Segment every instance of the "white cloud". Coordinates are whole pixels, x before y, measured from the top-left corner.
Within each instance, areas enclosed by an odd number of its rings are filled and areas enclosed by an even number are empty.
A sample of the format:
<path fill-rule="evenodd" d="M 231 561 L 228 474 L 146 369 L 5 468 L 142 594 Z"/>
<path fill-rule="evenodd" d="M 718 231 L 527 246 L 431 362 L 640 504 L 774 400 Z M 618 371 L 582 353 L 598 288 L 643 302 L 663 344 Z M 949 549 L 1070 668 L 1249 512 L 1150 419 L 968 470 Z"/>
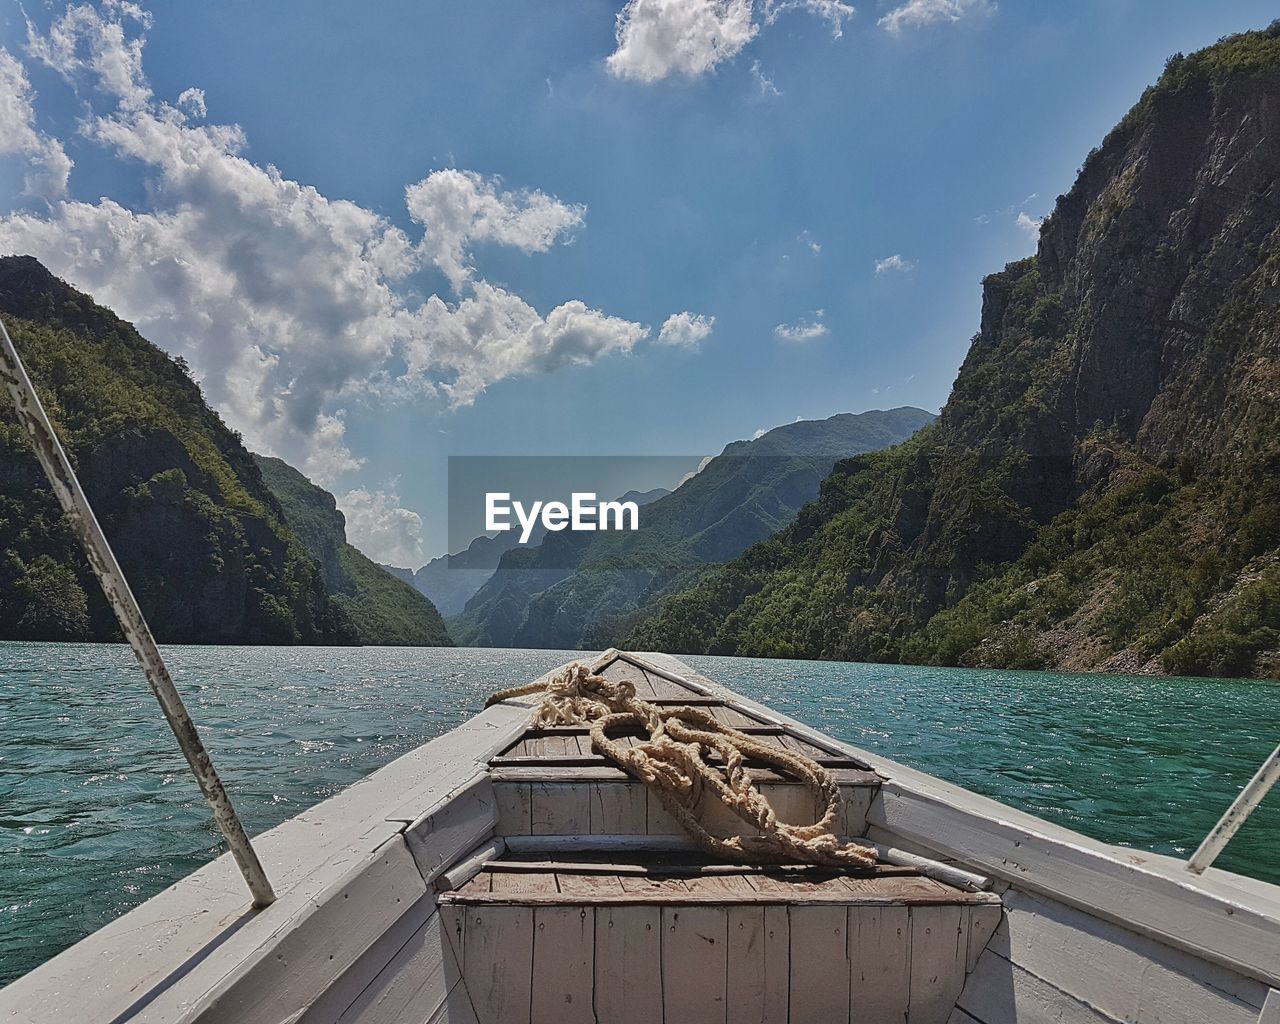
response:
<path fill-rule="evenodd" d="M 822 246 L 812 236 L 808 230 L 803 230 L 797 238 L 797 241 L 808 248 L 815 256 L 820 254 L 822 250 Z"/>
<path fill-rule="evenodd" d="M 82 137 L 118 157 L 142 165 L 149 176 L 146 207 L 131 209 L 111 199 L 55 202 L 46 213 L 16 212 L 0 218 L 0 252 L 28 253 L 129 320 L 164 349 L 187 358 L 210 401 L 258 452 L 281 455 L 326 484 L 361 464 L 345 443 L 345 409 L 362 400 L 439 396 L 455 406 L 469 403 L 492 382 L 629 351 L 649 330 L 570 299 L 543 316 L 520 297 L 477 277 L 469 247 L 486 241 L 530 253 L 544 251 L 583 223 L 585 209 L 535 190 L 504 191 L 500 181 L 467 171 L 438 171 L 405 189 L 410 216 L 425 229 L 418 242 L 380 215 L 347 200 L 333 199 L 243 155 L 247 141 L 238 125 L 192 125 L 182 110 L 154 97 L 142 70 L 143 41 L 124 30 L 147 19 L 119 0 L 101 8 L 70 7 L 44 37 L 33 31 L 28 51 L 69 77 L 83 96 L 97 97 L 81 120 Z M 435 296 L 413 301 L 396 288 L 406 276 L 428 265 L 439 267 L 456 290 L 452 303 Z M 30 125 L 20 89 L 0 115 Z M 187 110 L 199 110 L 193 90 L 185 91 Z M 13 65 L 0 64 L 0 72 L 13 77 Z"/>
<path fill-rule="evenodd" d="M 844 22 L 855 15 L 854 7 L 839 0 L 759 0 L 759 20 L 752 0 L 629 0 L 616 17 L 616 49 L 606 60 L 606 68 L 616 77 L 650 83 L 675 75 L 695 79 L 738 55 L 759 33 L 762 26 L 770 26 L 785 12 L 799 10 L 828 21 L 835 39 L 842 36 Z M 752 74 L 763 95 L 778 93 L 757 63 L 752 65 Z"/>
<path fill-rule="evenodd" d="M 759 89 L 761 96 L 767 97 L 771 96 L 776 97 L 782 95 L 776 86 L 774 81 L 766 75 L 762 68 L 761 62 L 757 59 L 752 62 L 751 69 L 751 74 Z"/>
<path fill-rule="evenodd" d="M 1043 223 L 1043 218 L 1034 218 L 1030 216 L 1024 211 L 1020 211 L 1016 217 L 1015 224 L 1018 228 L 1024 231 L 1034 239 L 1038 239 L 1041 227 Z"/>
<path fill-rule="evenodd" d="M 953 24 L 969 16 L 985 15 L 994 12 L 996 5 L 988 0 L 909 0 L 879 19 L 877 24 L 893 35 L 899 35 L 905 30 L 922 28 L 942 24 Z"/>
<path fill-rule="evenodd" d="M 198 88 L 191 87 L 179 94 L 177 104 L 179 108 L 192 117 L 203 118 L 207 117 L 207 108 L 204 91 Z"/>
<path fill-rule="evenodd" d="M 422 249 L 445 274 L 456 292 L 460 292 L 475 271 L 467 262 L 469 244 L 475 242 L 490 242 L 513 247 L 527 253 L 546 251 L 569 232 L 583 225 L 587 207 L 567 204 L 538 190 L 499 191 L 501 181 L 470 171 L 452 169 L 438 171 L 406 189 L 406 202 L 412 218 L 427 229 Z"/>
<path fill-rule="evenodd" d="M 662 344 L 692 347 L 697 345 L 711 334 L 716 317 L 707 315 L 695 314 L 686 311 L 673 314 L 662 324 L 657 340 Z"/>
<path fill-rule="evenodd" d="M 400 498 L 394 491 L 357 488 L 337 498 L 338 506 L 346 518 L 347 541 L 378 563 L 417 569 L 424 563 L 423 523 L 419 514 L 400 506 Z"/>
<path fill-rule="evenodd" d="M 34 94 L 23 66 L 11 53 L 0 46 L 0 155 L 25 157 L 30 166 L 24 182 L 24 192 L 30 196 L 51 200 L 64 194 L 73 164 L 60 143 L 37 130 L 35 123 Z"/>
<path fill-rule="evenodd" d="M 801 10 L 826 20 L 831 27 L 833 38 L 839 39 L 842 35 L 844 22 L 853 18 L 857 12 L 853 6 L 838 0 L 764 0 L 763 8 L 766 24 L 772 25 L 780 15 L 792 10 Z"/>
<path fill-rule="evenodd" d="M 758 34 L 759 26 L 753 22 L 752 0 L 630 0 L 617 15 L 616 28 L 617 49 L 606 60 L 607 69 L 617 77 L 652 82 L 674 74 L 697 77 L 711 70 L 720 63 L 735 56 Z"/>
<path fill-rule="evenodd" d="M 823 319 L 826 311 L 819 309 L 812 314 L 812 319 L 801 318 L 794 324 L 777 324 L 773 331 L 775 338 L 789 342 L 803 342 L 827 335 L 829 330 Z"/>
<path fill-rule="evenodd" d="M 766 428 L 761 427 L 756 429 L 752 436 L 752 440 L 757 440 L 765 435 L 767 432 Z"/>
<path fill-rule="evenodd" d="M 914 262 L 903 258 L 900 254 L 896 254 L 875 261 L 875 275 L 881 275 L 894 272 L 906 273 L 915 267 Z"/>

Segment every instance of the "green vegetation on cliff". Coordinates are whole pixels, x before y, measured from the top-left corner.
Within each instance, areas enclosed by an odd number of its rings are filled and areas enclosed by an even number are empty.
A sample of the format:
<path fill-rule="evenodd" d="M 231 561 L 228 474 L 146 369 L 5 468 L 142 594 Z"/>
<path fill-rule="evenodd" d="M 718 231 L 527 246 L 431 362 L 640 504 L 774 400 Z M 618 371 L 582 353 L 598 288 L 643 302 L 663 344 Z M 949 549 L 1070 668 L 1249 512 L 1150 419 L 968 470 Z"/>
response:
<path fill-rule="evenodd" d="M 982 323 L 939 421 L 903 446 L 842 462 L 790 527 L 715 570 L 616 641 L 623 646 L 681 651 L 999 666 L 1273 675 L 1280 672 L 1280 192 L 1280 29 L 1273 26 L 1170 61 L 1165 74 L 1093 154 L 1042 229 L 1038 254 L 985 279 Z"/>
<path fill-rule="evenodd" d="M 386 571 L 347 542 L 344 517 L 333 496 L 280 459 L 254 456 L 265 483 L 278 500 L 288 525 L 319 565 L 332 598 L 348 615 L 362 644 L 375 645 L 447 646 L 451 644 L 445 625 L 434 605 L 410 584 Z"/>
<path fill-rule="evenodd" d="M 279 509 L 239 439 L 205 403 L 199 389 L 180 364 L 141 337 L 134 328 L 56 278 L 30 257 L 0 258 L 0 310 L 109 539 L 158 638 L 171 642 L 258 643 L 351 643 L 356 637 L 349 618 L 329 597 L 318 567 L 283 523 Z M 115 622 L 52 496 L 25 437 L 9 410 L 0 408 L 0 639 L 101 640 L 117 638 Z"/>

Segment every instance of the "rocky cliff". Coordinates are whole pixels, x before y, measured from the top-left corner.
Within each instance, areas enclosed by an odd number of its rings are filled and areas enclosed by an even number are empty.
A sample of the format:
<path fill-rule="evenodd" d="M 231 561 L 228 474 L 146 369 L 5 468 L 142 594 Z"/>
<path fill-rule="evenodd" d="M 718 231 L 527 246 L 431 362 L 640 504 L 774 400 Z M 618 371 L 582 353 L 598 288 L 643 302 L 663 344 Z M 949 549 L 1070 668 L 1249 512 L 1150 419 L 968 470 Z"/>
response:
<path fill-rule="evenodd" d="M 1043 226 L 1037 254 L 985 279 L 981 323 L 938 423 L 899 449 L 843 462 L 793 526 L 671 600 L 624 642 L 689 651 L 992 665 L 1271 675 L 1280 664 L 1280 28 L 1226 38 L 1196 55 L 1172 57 L 1164 74 L 1093 153 Z"/>
<path fill-rule="evenodd" d="M 358 639 L 347 614 L 329 598 L 319 569 L 284 524 L 281 510 L 239 439 L 206 404 L 182 365 L 145 340 L 128 324 L 56 278 L 30 257 L 0 258 L 0 312 L 74 464 L 86 492 L 156 635 L 166 642 L 255 643 L 352 643 Z M 0 408 L 0 639 L 103 640 L 118 638 L 114 620 L 49 490 L 26 438 L 7 409 Z"/>

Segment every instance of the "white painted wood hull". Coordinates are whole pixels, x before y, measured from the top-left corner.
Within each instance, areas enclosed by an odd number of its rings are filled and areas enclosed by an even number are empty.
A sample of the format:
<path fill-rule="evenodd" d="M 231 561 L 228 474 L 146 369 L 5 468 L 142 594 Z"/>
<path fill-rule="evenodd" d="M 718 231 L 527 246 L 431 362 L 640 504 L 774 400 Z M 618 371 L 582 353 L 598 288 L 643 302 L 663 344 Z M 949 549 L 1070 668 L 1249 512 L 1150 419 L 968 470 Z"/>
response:
<path fill-rule="evenodd" d="M 845 1021 L 851 1024 L 1093 1024 L 1280 1024 L 1280 888 L 1212 869 L 1197 877 L 1176 860 L 1109 846 L 839 742 L 719 687 L 669 656 L 608 653 L 597 662 L 600 670 L 635 674 L 658 697 L 696 699 L 783 745 L 818 751 L 842 782 L 844 831 L 926 859 L 861 878 L 763 872 L 681 860 L 682 838 L 640 785 L 602 763 L 568 731 L 528 733 L 526 704 L 497 705 L 255 841 L 280 900 L 254 912 L 230 858 L 219 858 L 0 992 L 0 1021 L 328 1023 L 536 1022 Z M 789 821 L 805 814 L 798 787 L 762 782 Z M 932 860 L 958 870 L 929 873 Z M 987 877 L 991 892 L 967 881 Z"/>

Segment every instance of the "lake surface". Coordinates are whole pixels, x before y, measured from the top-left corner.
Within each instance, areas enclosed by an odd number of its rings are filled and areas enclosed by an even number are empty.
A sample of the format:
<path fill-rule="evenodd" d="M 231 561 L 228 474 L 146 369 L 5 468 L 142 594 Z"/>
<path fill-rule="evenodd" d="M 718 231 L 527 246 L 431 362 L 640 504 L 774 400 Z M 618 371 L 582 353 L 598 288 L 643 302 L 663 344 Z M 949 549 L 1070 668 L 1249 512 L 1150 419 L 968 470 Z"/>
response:
<path fill-rule="evenodd" d="M 1186 857 L 1280 738 L 1280 684 L 1218 680 L 1135 678 L 689 657 L 686 661 L 718 681 L 853 743 L 1104 840 Z M 199 794 L 127 647 L 0 643 L 0 984 L 15 978 L 219 854 L 221 845 Z M 494 689 L 522 683 L 574 656 L 555 651 L 180 647 L 166 650 L 170 666 L 250 832 L 276 825 L 472 715 Z M 1280 792 L 1260 808 L 1218 862 L 1223 867 L 1280 883 Z"/>

